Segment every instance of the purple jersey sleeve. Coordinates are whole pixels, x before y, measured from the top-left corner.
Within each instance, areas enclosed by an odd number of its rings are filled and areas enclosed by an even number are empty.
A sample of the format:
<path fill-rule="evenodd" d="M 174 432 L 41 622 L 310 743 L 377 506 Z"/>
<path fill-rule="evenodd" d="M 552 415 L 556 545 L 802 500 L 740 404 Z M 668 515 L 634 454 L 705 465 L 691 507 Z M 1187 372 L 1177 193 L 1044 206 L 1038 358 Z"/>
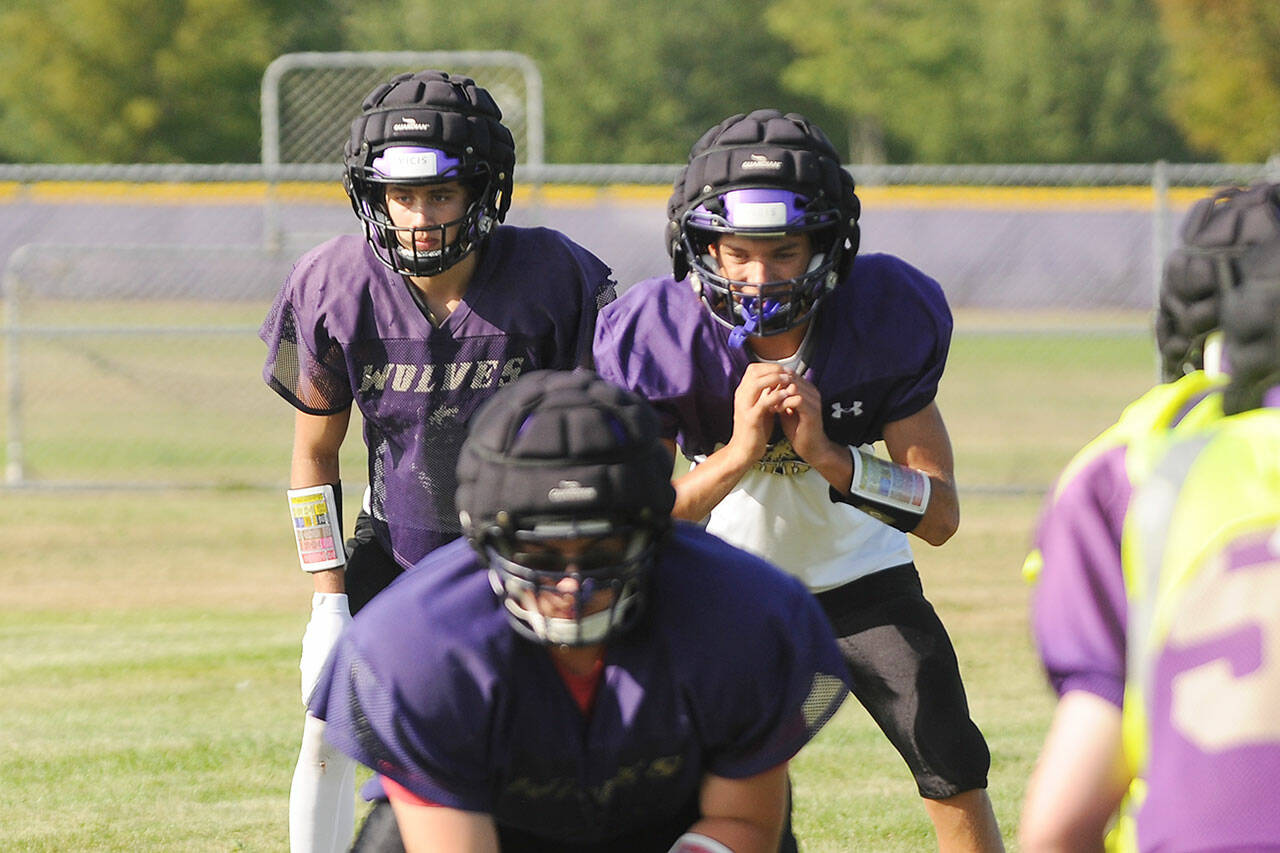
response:
<path fill-rule="evenodd" d="M 429 583 L 433 599 L 430 609 L 421 598 L 423 584 L 394 583 L 363 609 L 336 645 L 309 705 L 312 713 L 327 721 L 326 738 L 356 760 L 432 802 L 455 808 L 480 811 L 491 810 L 484 733 L 493 720 L 490 706 L 493 672 L 468 665 L 465 639 L 510 632 L 482 573 L 475 570 L 473 552 L 461 539 L 433 552 L 430 574 L 449 583 Z M 436 607 L 447 609 L 446 625 L 458 618 L 470 623 L 457 633 L 455 641 L 427 642 L 440 635 L 420 624 Z"/>
<path fill-rule="evenodd" d="M 556 230 L 501 226 L 491 235 L 461 303 L 438 325 L 433 325 L 413 298 L 408 281 L 379 264 L 362 237 L 348 235 L 331 240 L 305 255 L 290 274 L 260 332 L 269 349 L 264 375 L 269 384 L 299 409 L 314 414 L 331 414 L 355 404 L 361 412 L 368 455 L 373 527 L 384 547 L 405 567 L 460 534 L 454 502 L 456 457 L 471 415 L 496 389 L 532 369 L 568 369 L 588 364 L 598 307 L 612 300 L 614 288 L 607 266 Z"/>
<path fill-rule="evenodd" d="M 827 373 L 846 377 L 843 384 L 869 400 L 863 404 L 876 406 L 874 421 L 878 438 L 884 425 L 913 415 L 934 400 L 946 364 L 954 322 L 940 284 L 921 271 L 895 257 L 881 254 L 858 256 L 847 282 L 830 294 L 831 305 L 823 307 L 822 322 L 831 321 L 822 331 L 828 346 L 820 347 L 812 360 L 814 372 L 820 376 Z M 841 396 L 841 389 L 832 381 L 831 396 Z M 861 366 L 850 369 L 849 361 Z"/>
<path fill-rule="evenodd" d="M 300 411 L 316 415 L 334 414 L 349 407 L 352 401 L 351 381 L 348 376 L 344 342 L 331 333 L 329 321 L 332 310 L 343 311 L 342 304 L 357 292 L 351 284 L 379 291 L 389 286 L 363 240 L 348 236 L 336 238 L 309 251 L 300 258 L 285 281 L 259 331 L 259 335 L 269 348 L 263 371 L 264 381 Z"/>
<path fill-rule="evenodd" d="M 670 637 L 677 675 L 684 683 L 683 689 L 699 700 L 691 707 L 698 717 L 695 727 L 708 735 L 706 769 L 720 777 L 741 778 L 760 773 L 790 759 L 826 723 L 847 695 L 847 670 L 823 611 L 801 582 L 764 561 L 739 550 L 693 525 L 681 524 L 684 534 L 675 541 L 657 582 L 672 591 L 655 604 L 655 616 Z M 704 571 L 705 566 L 725 567 L 728 571 Z"/>
<path fill-rule="evenodd" d="M 821 608 L 797 581 L 691 526 L 681 525 L 653 570 L 650 602 L 639 625 L 609 643 L 592 714 L 585 720 L 544 648 L 516 635 L 473 552 L 460 541 L 434 552 L 360 611 L 333 651 L 310 709 L 327 722 L 326 735 L 336 747 L 425 799 L 453 807 L 488 813 L 498 822 L 553 840 L 589 842 L 620 836 L 687 811 L 706 772 L 733 778 L 759 773 L 789 759 L 834 713 L 847 693 L 843 663 Z"/>
<path fill-rule="evenodd" d="M 1120 444 L 1092 458 L 1066 482 L 1059 485 L 1042 512 L 1036 542 L 1044 563 L 1033 593 L 1031 616 L 1033 632 L 1046 673 L 1058 696 L 1072 690 L 1086 690 L 1120 707 L 1122 701 L 1125 672 L 1127 601 L 1120 552 L 1121 533 L 1132 490 L 1125 469 L 1126 446 Z"/>
<path fill-rule="evenodd" d="M 886 424 L 914 414 L 934 399 L 949 349 L 953 321 L 942 290 L 934 280 L 894 256 L 872 254 L 857 258 L 847 279 L 837 286 L 815 313 L 813 352 L 806 375 L 822 393 L 825 431 L 835 441 L 854 446 L 879 440 Z M 667 438 L 675 438 L 688 455 L 709 453 L 731 437 L 733 396 L 750 360 L 746 350 L 728 345 L 728 330 L 714 321 L 687 281 L 677 282 L 668 277 L 639 282 L 601 312 L 594 345 L 596 368 L 603 376 L 646 397 L 659 410 Z"/>

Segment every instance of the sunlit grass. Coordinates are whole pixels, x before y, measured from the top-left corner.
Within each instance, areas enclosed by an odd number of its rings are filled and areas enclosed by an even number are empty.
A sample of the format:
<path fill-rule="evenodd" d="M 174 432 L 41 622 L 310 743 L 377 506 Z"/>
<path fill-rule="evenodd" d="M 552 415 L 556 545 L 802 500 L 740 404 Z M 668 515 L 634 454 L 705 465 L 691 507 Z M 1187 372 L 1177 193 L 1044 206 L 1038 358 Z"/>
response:
<path fill-rule="evenodd" d="M 293 414 L 258 379 L 264 348 L 255 340 L 226 340 L 199 355 L 180 354 L 162 341 L 91 340 L 32 344 L 24 356 L 27 462 L 39 477 L 105 482 L 142 480 L 222 483 L 222 489 L 175 491 L 0 490 L 0 538 L 7 546 L 0 574 L 0 818 L 0 849 L 43 851 L 284 851 L 287 847 L 287 794 L 301 723 L 297 662 L 311 586 L 296 564 L 281 490 L 233 487 L 247 482 L 285 483 Z M 942 548 L 915 548 L 926 591 L 953 635 L 974 715 L 992 748 L 991 798 L 1011 847 L 1024 786 L 1052 707 L 1030 647 L 1020 568 L 1043 489 L 1077 448 L 1110 422 L 1152 379 L 1151 341 L 1141 333 L 1114 332 L 1090 337 L 1067 332 L 1038 336 L 958 333 L 938 400 L 955 446 L 963 515 L 960 533 Z M 806 853 L 927 850 L 933 846 L 931 830 L 904 764 L 852 699 L 794 765 L 796 827 Z M 343 460 L 350 495 L 362 486 L 365 452 L 354 422 Z M 357 502 L 347 501 L 348 528 Z"/>

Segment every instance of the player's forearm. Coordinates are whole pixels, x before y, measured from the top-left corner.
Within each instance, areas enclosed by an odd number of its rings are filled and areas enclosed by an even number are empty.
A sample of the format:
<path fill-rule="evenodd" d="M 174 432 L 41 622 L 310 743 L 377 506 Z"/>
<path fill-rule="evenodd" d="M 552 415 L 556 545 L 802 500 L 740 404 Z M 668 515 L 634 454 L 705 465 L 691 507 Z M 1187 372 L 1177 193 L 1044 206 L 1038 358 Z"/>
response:
<path fill-rule="evenodd" d="M 853 465 L 849 448 L 824 437 L 821 445 L 812 449 L 806 447 L 807 455 L 798 448 L 797 453 L 812 469 L 816 471 L 834 488 L 843 493 L 849 493 L 853 471 Z"/>
<path fill-rule="evenodd" d="M 934 546 L 943 544 L 958 528 L 959 510 L 955 487 L 949 475 L 922 470 L 900 461 L 885 460 L 862 448 L 845 448 L 845 458 L 849 460 L 852 475 L 847 479 L 828 476 L 830 500 L 847 504 L 896 529 L 915 534 Z"/>
<path fill-rule="evenodd" d="M 912 533 L 932 545 L 940 545 L 947 541 L 958 529 L 959 521 L 959 505 L 957 492 L 954 484 L 951 480 L 937 476 L 929 476 L 931 490 L 929 504 L 918 525 Z"/>
<path fill-rule="evenodd" d="M 337 452 L 314 453 L 295 449 L 291 462 L 290 475 L 290 487 L 295 488 L 339 482 L 340 478 L 339 458 Z"/>
<path fill-rule="evenodd" d="M 690 827 L 690 831 L 714 839 L 735 853 L 774 853 L 778 848 L 786 813 L 787 791 L 787 762 L 751 777 L 732 779 L 709 774 L 704 777 L 699 799 L 702 817 Z"/>
<path fill-rule="evenodd" d="M 674 480 L 676 500 L 672 513 L 673 518 L 695 521 L 705 518 L 737 485 L 743 476 L 755 461 L 732 445 L 726 445 L 710 455 L 686 473 Z"/>

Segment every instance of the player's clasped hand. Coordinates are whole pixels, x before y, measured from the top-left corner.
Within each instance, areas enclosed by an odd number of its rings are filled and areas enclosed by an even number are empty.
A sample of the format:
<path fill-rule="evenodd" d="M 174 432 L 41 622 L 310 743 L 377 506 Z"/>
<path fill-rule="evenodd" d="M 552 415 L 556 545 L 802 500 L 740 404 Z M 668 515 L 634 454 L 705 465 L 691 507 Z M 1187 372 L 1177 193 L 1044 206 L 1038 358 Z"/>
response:
<path fill-rule="evenodd" d="M 734 396 L 733 433 L 729 443 L 743 448 L 753 462 L 762 458 L 772 436 L 776 416 L 783 401 L 791 391 L 794 377 L 790 372 L 774 364 L 764 363 L 754 363 L 748 366 Z"/>
<path fill-rule="evenodd" d="M 836 446 L 827 436 L 823 427 L 821 394 L 814 384 L 795 374 L 785 391 L 786 395 L 779 403 L 778 417 L 784 434 L 799 457 L 814 465 L 820 462 L 822 454 L 830 452 Z"/>

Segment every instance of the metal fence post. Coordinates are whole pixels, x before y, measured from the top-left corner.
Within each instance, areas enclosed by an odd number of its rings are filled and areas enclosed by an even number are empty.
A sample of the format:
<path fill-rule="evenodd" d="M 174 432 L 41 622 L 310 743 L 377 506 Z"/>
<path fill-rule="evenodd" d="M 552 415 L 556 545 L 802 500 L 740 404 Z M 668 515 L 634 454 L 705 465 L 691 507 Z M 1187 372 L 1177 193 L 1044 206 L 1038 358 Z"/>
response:
<path fill-rule="evenodd" d="M 1170 229 L 1171 214 L 1170 210 L 1168 162 L 1160 159 L 1154 165 L 1152 173 L 1153 203 L 1152 236 L 1152 306 L 1158 306 L 1165 258 L 1171 250 Z M 1160 379 L 1161 371 L 1159 352 L 1155 358 L 1156 379 Z"/>
<path fill-rule="evenodd" d="M 5 266 L 2 288 L 4 307 L 5 425 L 6 430 L 4 478 L 7 486 L 21 486 L 25 480 L 23 448 L 22 397 L 20 353 L 19 279 L 15 264 L 11 262 Z M 13 254 L 15 258 L 22 252 L 21 248 Z"/>

